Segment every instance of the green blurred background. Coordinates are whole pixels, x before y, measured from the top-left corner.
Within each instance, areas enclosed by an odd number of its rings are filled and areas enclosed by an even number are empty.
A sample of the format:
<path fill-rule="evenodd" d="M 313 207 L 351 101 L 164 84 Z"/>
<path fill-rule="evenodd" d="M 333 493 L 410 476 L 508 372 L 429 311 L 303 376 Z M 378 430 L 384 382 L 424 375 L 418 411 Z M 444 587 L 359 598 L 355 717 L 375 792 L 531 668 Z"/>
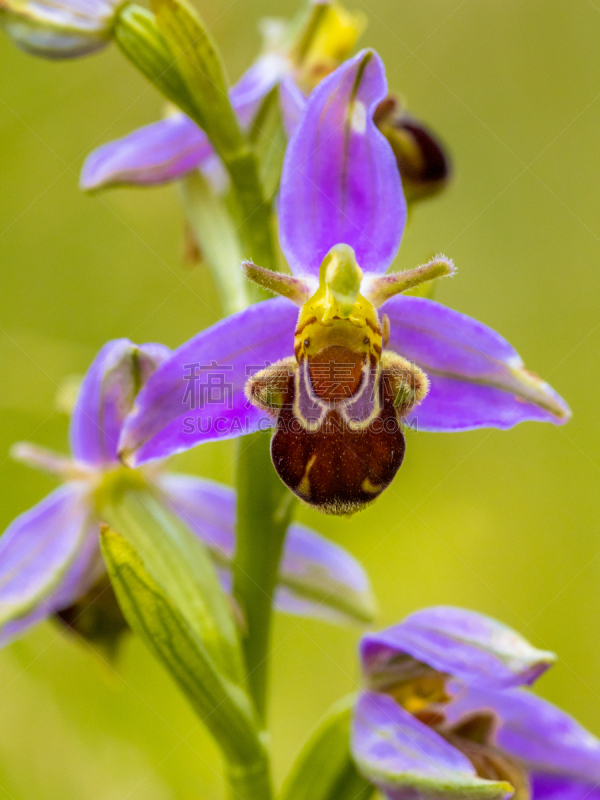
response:
<path fill-rule="evenodd" d="M 459 277 L 439 287 L 438 299 L 495 327 L 517 347 L 529 365 L 571 402 L 575 418 L 565 428 L 529 423 L 508 432 L 486 430 L 460 434 L 409 434 L 407 459 L 395 482 L 374 507 L 346 522 L 301 509 L 300 518 L 350 549 L 367 567 L 380 602 L 382 627 L 429 603 L 453 603 L 484 611 L 516 627 L 539 646 L 557 651 L 561 660 L 537 688 L 600 735 L 600 530 L 598 489 L 600 458 L 599 394 L 600 206 L 600 6 L 585 0 L 353 0 L 368 13 L 369 26 L 362 42 L 377 47 L 387 64 L 391 87 L 405 95 L 412 111 L 442 135 L 456 160 L 455 181 L 443 196 L 416 209 L 401 250 L 398 266 L 408 269 L 440 251 L 455 259 Z M 76 178 L 86 152 L 160 116 L 161 99 L 113 48 L 91 58 L 56 65 L 24 55 L 2 37 L 0 83 L 0 247 L 2 263 L 0 299 L 0 529 L 51 489 L 54 481 L 11 462 L 6 455 L 12 441 L 26 439 L 61 450 L 66 449 L 68 417 L 54 410 L 57 387 L 69 375 L 83 372 L 105 339 L 122 336 L 176 345 L 219 318 L 220 307 L 208 272 L 182 266 L 182 217 L 175 188 L 113 191 L 91 199 L 79 192 Z M 166 676 L 136 640 L 129 639 L 114 670 L 102 664 L 88 649 L 46 623 L 0 653 L 0 795 L 17 800 L 149 800 L 219 798 L 223 789 L 217 752 Z M 282 616 L 276 622 L 273 658 L 273 729 L 278 781 L 313 724 L 333 700 L 358 685 L 355 645 L 359 632 Z M 234 80 L 251 61 L 258 48 L 257 20 L 262 16 L 292 14 L 294 0 L 197 0 L 221 47 Z M 178 467 L 231 482 L 233 444 L 208 444 L 178 459 Z"/>

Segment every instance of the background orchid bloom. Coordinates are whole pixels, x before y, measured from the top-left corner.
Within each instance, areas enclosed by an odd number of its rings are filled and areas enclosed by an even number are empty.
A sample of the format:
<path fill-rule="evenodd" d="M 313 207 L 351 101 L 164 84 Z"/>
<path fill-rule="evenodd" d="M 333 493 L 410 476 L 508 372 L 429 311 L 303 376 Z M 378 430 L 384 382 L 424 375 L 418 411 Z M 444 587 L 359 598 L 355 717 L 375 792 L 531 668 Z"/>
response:
<path fill-rule="evenodd" d="M 407 423 L 428 431 L 454 431 L 485 427 L 509 428 L 525 419 L 562 423 L 570 417 L 567 405 L 549 386 L 526 370 L 518 354 L 501 336 L 477 321 L 427 299 L 396 295 L 419 282 L 452 272 L 452 264 L 443 258 L 410 272 L 382 277 L 398 250 L 406 218 L 406 208 L 393 151 L 371 118 L 376 107 L 388 95 L 384 67 L 378 55 L 368 49 L 341 66 L 314 90 L 286 152 L 279 205 L 281 243 L 294 277 L 286 276 L 246 264 L 247 275 L 284 296 L 261 303 L 222 320 L 177 349 L 171 358 L 160 367 L 137 398 L 134 410 L 124 425 L 120 445 L 124 457 L 138 464 L 189 449 L 201 442 L 243 435 L 274 424 L 273 419 L 247 400 L 244 392 L 249 377 L 266 365 L 284 360 L 293 367 L 294 348 L 305 347 L 297 319 L 313 322 L 311 309 L 323 301 L 335 304 L 340 314 L 353 315 L 357 302 L 363 310 L 353 317 L 375 357 L 381 344 L 406 366 L 407 375 L 421 375 L 422 386 L 430 387 L 422 402 L 404 417 Z M 221 403 L 208 399 L 207 386 L 219 373 L 228 391 Z M 365 309 L 369 309 L 372 332 L 367 332 Z M 385 312 L 380 323 L 377 311 Z"/>
<path fill-rule="evenodd" d="M 263 26 L 264 52 L 231 89 L 230 99 L 243 128 L 248 129 L 264 98 L 276 85 L 281 84 L 282 111 L 288 132 L 292 130 L 305 102 L 304 91 L 308 92 L 350 53 L 366 23 L 362 13 L 346 11 L 338 2 L 321 2 L 311 4 L 308 20 L 298 35 L 295 25 L 278 20 L 267 20 Z M 143 127 L 122 138 L 102 146 L 88 156 L 81 174 L 81 187 L 87 190 L 116 185 L 155 185 L 179 179 L 196 167 L 211 170 L 214 153 L 206 135 L 186 114 L 176 111 L 160 121 Z"/>
<path fill-rule="evenodd" d="M 361 693 L 356 706 L 353 730 L 353 754 L 359 770 L 391 800 L 407 796 L 497 798 L 513 796 L 521 800 L 572 800 L 597 797 L 600 778 L 600 741 L 560 709 L 519 687 L 533 683 L 553 662 L 554 654 L 534 648 L 516 632 L 483 615 L 458 608 L 434 607 L 414 613 L 398 625 L 362 638 L 360 654 L 368 689 Z"/>
<path fill-rule="evenodd" d="M 17 46 L 31 54 L 52 59 L 65 59 L 89 54 L 106 46 L 109 42 L 113 20 L 119 8 L 122 4 L 122 0 L 68 0 L 32 2 L 31 0 L 1 0 L 0 5 L 0 24 L 13 40 Z"/>
<path fill-rule="evenodd" d="M 82 613 L 86 603 L 111 593 L 98 543 L 100 520 L 96 498 L 123 468 L 117 457 L 117 445 L 123 422 L 132 405 L 136 391 L 170 353 L 163 345 L 148 344 L 137 347 L 125 339 L 108 342 L 99 352 L 83 381 L 70 423 L 71 459 L 28 444 L 16 445 L 14 455 L 21 460 L 56 474 L 64 483 L 41 502 L 14 520 L 0 539 L 0 643 L 5 643 L 38 621 L 57 612 L 72 625 L 77 621 L 67 609 L 77 603 Z M 306 527 L 294 524 L 289 527 L 276 604 L 280 610 L 342 622 L 350 620 L 368 622 L 375 611 L 369 583 L 363 569 L 347 552 Z M 152 484 L 162 503 L 179 517 L 206 544 L 227 581 L 227 571 L 235 552 L 235 490 L 208 480 L 158 470 L 139 478 Z"/>

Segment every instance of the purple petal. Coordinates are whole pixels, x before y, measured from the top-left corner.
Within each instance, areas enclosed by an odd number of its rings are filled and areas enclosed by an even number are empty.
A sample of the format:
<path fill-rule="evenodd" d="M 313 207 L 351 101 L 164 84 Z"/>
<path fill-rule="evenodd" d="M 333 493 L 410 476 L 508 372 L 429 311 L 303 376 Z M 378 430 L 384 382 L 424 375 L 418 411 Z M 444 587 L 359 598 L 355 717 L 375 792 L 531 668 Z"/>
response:
<path fill-rule="evenodd" d="M 559 424 L 568 420 L 570 412 L 564 400 L 546 383 L 527 371 L 520 356 L 504 338 L 490 328 L 471 318 L 428 299 L 406 296 L 397 296 L 387 301 L 381 308 L 389 317 L 391 329 L 389 347 L 415 363 L 425 370 L 431 381 L 429 394 L 408 421 L 422 430 L 453 431 L 484 427 L 509 428 L 524 420 L 550 421 Z"/>
<path fill-rule="evenodd" d="M 73 482 L 58 488 L 35 506 L 15 519 L 0 538 L 0 625 L 4 625 L 29 613 L 42 604 L 57 590 L 85 540 L 86 522 L 89 512 L 87 499 L 89 488 L 84 482 Z"/>
<path fill-rule="evenodd" d="M 600 785 L 585 783 L 567 777 L 549 774 L 534 774 L 529 777 L 532 789 L 532 800 L 600 800 Z"/>
<path fill-rule="evenodd" d="M 383 63 L 375 51 L 365 50 L 341 66 L 321 82 L 311 94 L 300 122 L 288 146 L 284 163 L 279 204 L 281 245 L 294 274 L 317 274 L 323 258 L 334 245 L 344 243 L 353 247 L 360 267 L 366 272 L 385 272 L 396 254 L 406 219 L 406 207 L 396 163 L 390 145 L 373 123 L 372 117 L 375 107 L 388 93 Z"/>
<path fill-rule="evenodd" d="M 230 99 L 243 128 L 248 128 L 263 99 L 277 84 L 289 69 L 286 58 L 276 53 L 266 53 L 258 58 L 242 76 L 238 82 L 233 86 L 230 92 Z"/>
<path fill-rule="evenodd" d="M 122 138 L 102 146 L 91 153 L 84 164 L 80 182 L 80 187 L 87 190 L 123 184 L 142 185 L 154 185 L 164 183 L 181 177 L 191 170 L 210 160 L 213 155 L 213 150 L 204 132 L 184 113 L 177 113 L 165 119 L 143 127 Z M 267 54 L 256 61 L 231 90 L 230 98 L 243 126 L 248 126 L 265 95 L 274 87 L 281 76 L 284 65 L 283 57 L 273 54 Z"/>
<path fill-rule="evenodd" d="M 187 450 L 204 441 L 236 437 L 272 424 L 266 416 L 247 401 L 244 394 L 244 386 L 249 377 L 268 363 L 290 356 L 293 351 L 293 339 L 298 311 L 294 304 L 282 297 L 260 303 L 222 320 L 178 348 L 169 360 L 160 367 L 137 397 L 134 410 L 124 425 L 120 447 L 124 456 L 137 464 Z"/>
<path fill-rule="evenodd" d="M 472 685 L 496 689 L 534 682 L 555 660 L 554 654 L 536 649 L 514 630 L 484 615 L 459 608 L 440 606 L 421 610 L 409 616 L 401 623 L 379 633 L 367 634 L 361 641 L 360 650 L 363 668 L 372 688 L 383 688 L 403 680 L 414 667 L 414 661 L 422 662 L 441 673 L 456 677 Z"/>
<path fill-rule="evenodd" d="M 159 121 L 143 127 L 120 139 L 115 140 L 94 150 L 85 160 L 79 186 L 86 190 L 122 184 L 153 185 L 160 184 L 180 177 L 196 167 L 214 152 L 205 134 L 189 117 L 182 113 L 178 113 Z"/>
<path fill-rule="evenodd" d="M 352 736 L 352 749 L 357 766 L 364 776 L 392 799 L 442 797 L 449 800 L 469 798 L 503 798 L 512 792 L 508 783 L 488 781 L 477 777 L 469 760 L 438 734 L 400 707 L 391 697 L 371 692 L 363 692 L 356 705 Z"/>
<path fill-rule="evenodd" d="M 282 573 L 285 584 L 276 597 L 279 609 L 305 616 L 325 617 L 333 621 L 348 621 L 348 617 L 365 622 L 371 622 L 375 612 L 375 605 L 368 578 L 362 566 L 347 551 L 308 528 L 299 524 L 292 524 L 288 530 L 282 564 Z"/>
<path fill-rule="evenodd" d="M 236 495 L 234 490 L 222 484 L 184 474 L 167 473 L 159 477 L 158 484 L 165 493 L 171 509 L 218 557 L 221 564 L 228 564 L 233 557 L 235 549 Z"/>
<path fill-rule="evenodd" d="M 286 75 L 281 81 L 279 90 L 280 92 L 280 101 L 284 126 L 288 137 L 291 138 L 296 129 L 305 109 L 307 101 L 306 97 L 294 80 L 291 75 Z"/>
<path fill-rule="evenodd" d="M 515 689 L 503 692 L 488 691 L 471 687 L 463 687 L 447 709 L 450 721 L 454 721 L 464 714 L 474 710 L 489 709 L 496 713 L 499 721 L 496 737 L 497 742 L 500 747 L 523 761 L 534 771 L 541 772 L 563 773 L 585 781 L 600 782 L 600 741 L 569 715 L 552 704 L 524 690 Z M 450 688 L 458 690 L 459 686 Z"/>
<path fill-rule="evenodd" d="M 41 599 L 39 603 L 27 616 L 6 623 L 0 631 L 0 646 L 3 646 L 18 636 L 22 635 L 29 628 L 56 612 L 68 607 L 85 595 L 100 578 L 105 569 L 99 546 L 99 526 L 97 521 L 90 521 L 82 538 L 81 545 L 55 591 L 45 598 Z"/>
<path fill-rule="evenodd" d="M 362 567 L 348 552 L 311 530 L 299 524 L 293 524 L 288 529 L 282 562 L 280 584 L 276 597 L 276 607 L 281 611 L 302 616 L 316 617 L 338 623 L 352 621 L 370 622 L 374 614 L 374 604 L 370 584 Z M 171 508 L 210 548 L 219 566 L 229 567 L 235 548 L 236 495 L 233 489 L 211 481 L 180 474 L 164 474 L 158 481 L 166 495 Z"/>
<path fill-rule="evenodd" d="M 99 352 L 83 380 L 71 418 L 70 435 L 72 453 L 76 460 L 95 468 L 117 464 L 117 447 L 123 421 L 131 409 L 139 384 L 143 385 L 155 370 L 170 354 L 170 349 L 158 344 L 149 344 L 138 347 L 126 339 L 109 341 Z"/>

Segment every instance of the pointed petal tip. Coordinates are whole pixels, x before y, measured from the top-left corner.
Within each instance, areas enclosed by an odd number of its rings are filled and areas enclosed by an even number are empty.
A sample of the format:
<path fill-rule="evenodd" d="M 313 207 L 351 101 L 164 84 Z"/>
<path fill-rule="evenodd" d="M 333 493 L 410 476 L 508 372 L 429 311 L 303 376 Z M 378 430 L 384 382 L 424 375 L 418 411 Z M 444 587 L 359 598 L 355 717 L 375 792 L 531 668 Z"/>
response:
<path fill-rule="evenodd" d="M 396 164 L 390 145 L 374 124 L 372 114 L 377 104 L 388 92 L 384 65 L 375 50 L 362 50 L 323 80 L 311 94 L 286 151 L 280 191 L 280 235 L 282 247 L 294 274 L 317 275 L 324 257 L 335 244 L 343 242 L 352 246 L 356 252 L 358 262 L 365 273 L 384 273 L 398 250 L 406 218 L 406 205 Z"/>
<path fill-rule="evenodd" d="M 361 641 L 360 650 L 363 669 L 374 689 L 383 688 L 402 680 L 413 659 L 426 664 L 438 672 L 450 675 L 471 685 L 498 690 L 534 683 L 557 659 L 554 653 L 537 649 L 516 631 L 492 618 L 474 611 L 452 606 L 435 606 L 414 612 L 397 625 L 380 632 L 367 634 Z M 399 655 L 409 656 L 409 659 L 398 660 Z"/>
<path fill-rule="evenodd" d="M 385 300 L 384 309 L 390 320 L 389 348 L 412 361 L 425 371 L 430 380 L 430 391 L 409 422 L 420 430 L 452 432 L 487 427 L 509 429 L 523 421 L 537 421 L 564 424 L 570 417 L 569 407 L 560 395 L 547 383 L 526 368 L 520 356 L 504 337 L 480 322 L 429 299 L 398 294 Z M 393 276 L 371 279 L 372 291 L 388 295 L 387 283 Z"/>

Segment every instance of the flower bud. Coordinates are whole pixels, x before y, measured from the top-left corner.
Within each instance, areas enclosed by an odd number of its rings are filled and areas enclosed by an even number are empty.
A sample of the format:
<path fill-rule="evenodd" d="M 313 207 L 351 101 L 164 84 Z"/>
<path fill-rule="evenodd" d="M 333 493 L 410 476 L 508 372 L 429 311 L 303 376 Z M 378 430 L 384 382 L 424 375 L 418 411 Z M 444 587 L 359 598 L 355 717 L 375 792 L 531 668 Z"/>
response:
<path fill-rule="evenodd" d="M 121 611 L 109 579 L 107 575 L 103 575 L 84 596 L 75 601 L 72 605 L 56 612 L 56 618 L 74 634 L 80 637 L 99 650 L 109 661 L 113 661 L 116 655 L 123 636 L 129 631 L 129 627 Z"/>
<path fill-rule="evenodd" d="M 450 164 L 448 156 L 438 139 L 423 125 L 409 116 L 404 109 L 400 107 L 396 98 L 388 95 L 378 106 L 374 115 L 374 121 L 391 145 L 398 165 L 407 202 L 411 202 L 435 195 L 444 188 L 450 176 Z"/>
<path fill-rule="evenodd" d="M 0 24 L 14 41 L 16 45 L 30 54 L 52 59 L 70 58 L 89 54 L 103 48 L 109 41 L 114 17 L 120 4 L 119 0 L 64 0 L 55 3 L 50 0 L 42 0 L 35 2 L 28 0 L 0 0 Z"/>
<path fill-rule="evenodd" d="M 307 94 L 325 77 L 329 74 L 350 55 L 358 39 L 366 27 L 367 19 L 363 11 L 347 11 L 340 2 L 324 0 L 313 0 L 311 11 L 291 51 L 292 61 L 296 64 L 296 81 Z"/>

